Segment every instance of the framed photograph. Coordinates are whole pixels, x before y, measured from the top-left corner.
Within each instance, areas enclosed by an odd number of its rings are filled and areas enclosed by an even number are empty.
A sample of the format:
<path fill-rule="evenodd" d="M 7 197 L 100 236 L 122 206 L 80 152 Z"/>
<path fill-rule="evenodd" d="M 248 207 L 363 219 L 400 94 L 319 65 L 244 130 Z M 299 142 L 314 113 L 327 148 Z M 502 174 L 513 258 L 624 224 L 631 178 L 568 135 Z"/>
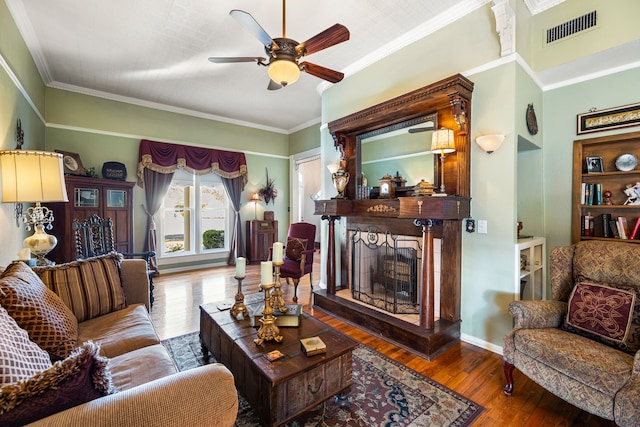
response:
<path fill-rule="evenodd" d="M 54 151 L 63 155 L 64 174 L 67 174 L 85 176 L 86 172 L 82 164 L 79 154 L 75 153 L 68 152 L 60 150 L 56 150 Z"/>
<path fill-rule="evenodd" d="M 586 157 L 587 174 L 588 173 L 600 173 L 604 172 L 603 166 L 603 162 L 602 157 Z"/>
<path fill-rule="evenodd" d="M 74 199 L 75 207 L 99 207 L 98 190 L 99 189 L 80 188 L 75 188 L 75 197 Z"/>
<path fill-rule="evenodd" d="M 577 115 L 577 135 L 594 132 L 615 129 L 632 126 L 640 126 L 640 103 L 633 104 L 601 110 L 596 110 Z"/>
<path fill-rule="evenodd" d="M 126 195 L 127 197 L 126 191 L 120 190 L 107 190 L 107 207 L 125 208 L 127 205 Z"/>

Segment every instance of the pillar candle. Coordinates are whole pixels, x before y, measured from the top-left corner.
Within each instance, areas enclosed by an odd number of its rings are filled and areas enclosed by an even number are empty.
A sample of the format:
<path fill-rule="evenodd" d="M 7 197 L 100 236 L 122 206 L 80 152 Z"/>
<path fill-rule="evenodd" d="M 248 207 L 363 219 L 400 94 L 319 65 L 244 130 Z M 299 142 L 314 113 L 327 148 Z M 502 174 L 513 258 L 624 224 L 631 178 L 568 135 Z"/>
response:
<path fill-rule="evenodd" d="M 282 262 L 283 260 L 283 243 L 279 242 L 275 242 L 273 245 L 273 261 L 276 262 Z"/>
<path fill-rule="evenodd" d="M 273 265 L 271 261 L 265 261 L 261 262 L 261 284 L 265 285 L 274 283 L 273 282 Z"/>
<path fill-rule="evenodd" d="M 244 278 L 246 275 L 246 258 L 242 257 L 238 257 L 236 260 L 236 277 L 240 278 Z"/>

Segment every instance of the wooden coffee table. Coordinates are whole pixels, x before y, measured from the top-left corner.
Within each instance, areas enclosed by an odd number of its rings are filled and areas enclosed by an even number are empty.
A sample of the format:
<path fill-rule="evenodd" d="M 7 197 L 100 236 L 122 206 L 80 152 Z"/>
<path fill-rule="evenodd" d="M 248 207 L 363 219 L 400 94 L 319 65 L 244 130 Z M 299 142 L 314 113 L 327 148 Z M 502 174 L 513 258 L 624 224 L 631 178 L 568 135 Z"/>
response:
<path fill-rule="evenodd" d="M 257 335 L 257 328 L 250 325 L 248 319 L 240 321 L 233 319 L 228 310 L 220 311 L 216 303 L 200 305 L 200 338 L 203 346 L 210 350 L 214 358 L 228 367 L 234 376 L 237 389 L 245 398 L 258 415 L 264 426 L 277 426 L 285 423 L 305 411 L 334 396 L 342 398 L 352 385 L 352 350 L 358 346 L 355 341 L 324 323 L 304 314 L 299 327 L 280 328 L 280 333 L 284 338 L 280 344 L 272 341 L 257 345 L 253 342 Z M 301 351 L 299 339 L 318 336 L 326 343 L 327 353 L 308 357 Z M 245 305 L 262 304 L 263 293 L 245 297 Z M 271 362 L 265 357 L 266 353 L 276 349 L 285 354 L 284 358 Z"/>

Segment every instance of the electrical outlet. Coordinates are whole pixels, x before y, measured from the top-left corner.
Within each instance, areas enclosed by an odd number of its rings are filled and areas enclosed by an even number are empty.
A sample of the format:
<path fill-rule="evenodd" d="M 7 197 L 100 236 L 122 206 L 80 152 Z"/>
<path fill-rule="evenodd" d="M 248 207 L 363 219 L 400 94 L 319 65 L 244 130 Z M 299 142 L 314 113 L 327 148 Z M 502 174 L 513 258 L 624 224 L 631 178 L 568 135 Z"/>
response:
<path fill-rule="evenodd" d="M 487 220 L 478 220 L 477 223 L 477 228 L 478 226 L 477 232 L 480 234 L 486 234 L 488 233 L 487 226 Z"/>

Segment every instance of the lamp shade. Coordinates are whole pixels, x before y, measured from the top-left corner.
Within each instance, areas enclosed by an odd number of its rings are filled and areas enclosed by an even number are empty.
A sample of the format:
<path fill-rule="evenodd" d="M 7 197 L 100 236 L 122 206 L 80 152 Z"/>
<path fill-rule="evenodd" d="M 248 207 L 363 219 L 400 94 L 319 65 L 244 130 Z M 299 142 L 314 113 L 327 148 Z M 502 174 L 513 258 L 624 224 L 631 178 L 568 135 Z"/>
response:
<path fill-rule="evenodd" d="M 258 202 L 261 201 L 261 198 L 258 192 L 256 192 L 251 195 L 250 201 Z"/>
<path fill-rule="evenodd" d="M 5 150 L 0 152 L 0 170 L 2 178 L 2 202 L 67 202 L 68 198 L 64 180 L 63 157 L 60 153 L 28 150 Z"/>
<path fill-rule="evenodd" d="M 451 153 L 455 151 L 455 145 L 454 134 L 452 129 L 441 128 L 441 129 L 434 131 L 432 135 L 431 150 L 433 152 L 443 154 L 447 153 Z"/>
<path fill-rule="evenodd" d="M 505 135 L 499 134 L 491 134 L 489 135 L 480 136 L 476 138 L 476 142 L 480 148 L 489 154 L 497 150 L 501 146 L 505 139 Z"/>
<path fill-rule="evenodd" d="M 294 61 L 287 59 L 271 60 L 268 70 L 268 74 L 271 80 L 284 86 L 296 82 L 300 75 L 300 70 L 298 65 Z"/>

